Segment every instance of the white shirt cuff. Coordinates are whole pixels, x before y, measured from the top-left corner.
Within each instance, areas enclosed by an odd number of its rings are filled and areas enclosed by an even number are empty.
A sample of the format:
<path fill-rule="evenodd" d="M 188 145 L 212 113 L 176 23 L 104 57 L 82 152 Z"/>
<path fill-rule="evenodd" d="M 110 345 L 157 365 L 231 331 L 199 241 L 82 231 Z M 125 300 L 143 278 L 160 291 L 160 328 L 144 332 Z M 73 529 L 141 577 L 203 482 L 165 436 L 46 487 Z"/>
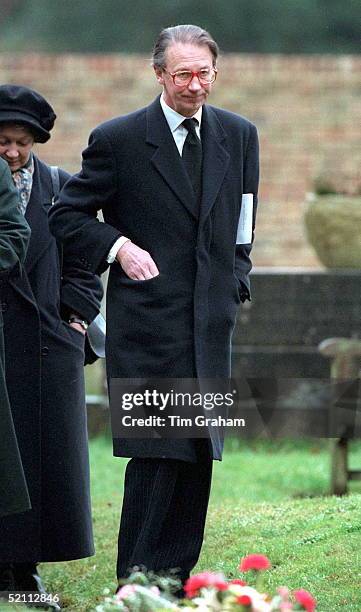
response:
<path fill-rule="evenodd" d="M 115 261 L 118 250 L 127 242 L 131 240 L 124 236 L 121 236 L 120 238 L 116 240 L 116 241 L 111 248 L 107 257 L 107 263 L 111 264 Z"/>

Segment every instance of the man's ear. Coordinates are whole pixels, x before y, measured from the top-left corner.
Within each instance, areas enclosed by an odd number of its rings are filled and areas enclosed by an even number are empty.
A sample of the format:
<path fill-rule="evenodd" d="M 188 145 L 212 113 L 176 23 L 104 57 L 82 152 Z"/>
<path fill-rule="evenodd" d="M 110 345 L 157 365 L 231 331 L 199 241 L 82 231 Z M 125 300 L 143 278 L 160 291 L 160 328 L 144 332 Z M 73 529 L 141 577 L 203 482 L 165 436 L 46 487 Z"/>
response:
<path fill-rule="evenodd" d="M 164 85 L 164 74 L 161 68 L 154 66 L 154 70 L 156 77 L 157 80 L 160 85 Z"/>

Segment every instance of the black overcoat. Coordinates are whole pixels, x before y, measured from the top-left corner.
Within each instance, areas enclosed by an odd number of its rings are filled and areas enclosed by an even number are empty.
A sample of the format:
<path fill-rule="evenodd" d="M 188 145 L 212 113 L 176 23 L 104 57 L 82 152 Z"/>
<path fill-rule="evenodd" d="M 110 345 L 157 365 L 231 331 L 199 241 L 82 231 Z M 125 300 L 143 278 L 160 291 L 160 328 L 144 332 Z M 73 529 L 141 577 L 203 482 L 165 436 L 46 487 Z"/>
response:
<path fill-rule="evenodd" d="M 243 193 L 254 193 L 256 210 L 258 181 L 258 142 L 256 129 L 249 121 L 235 114 L 210 106 L 204 106 L 202 120 L 203 172 L 202 202 L 200 212 L 186 171 L 157 97 L 151 105 L 130 115 L 113 119 L 95 129 L 83 154 L 82 171 L 67 183 L 51 213 L 51 226 L 57 237 L 77 250 L 80 264 L 87 269 L 102 271 L 106 266 L 106 257 L 110 247 L 121 234 L 151 254 L 160 272 L 159 276 L 143 282 L 128 279 L 117 262 L 111 265 L 107 294 L 107 377 L 139 378 L 148 377 L 188 377 L 209 378 L 229 376 L 231 339 L 240 300 L 249 298 L 250 244 L 236 246 L 236 236 Z M 193 446 L 188 441 L 160 440 L 137 441 L 115 440 L 114 453 L 121 456 L 159 456 L 195 460 Z M 212 427 L 213 458 L 221 459 L 222 436 Z M 101 207 L 106 224 L 96 222 L 96 213 Z"/>
<path fill-rule="evenodd" d="M 31 507 L 11 414 L 5 380 L 5 354 L 3 333 L 2 300 L 4 288 L 11 273 L 17 275 L 21 272 L 21 265 L 25 258 L 30 232 L 29 227 L 19 209 L 19 198 L 18 193 L 13 183 L 8 165 L 0 157 L 0 516 L 24 511 Z"/>
<path fill-rule="evenodd" d="M 65 322 L 61 316 L 72 310 L 90 321 L 97 315 L 101 293 L 97 279 L 87 271 L 76 269 L 64 251 L 61 278 L 58 245 L 48 229 L 48 212 L 52 197 L 52 185 L 49 167 L 36 158 L 32 191 L 26 214 L 32 233 L 22 277 L 10 281 L 3 300 L 7 306 L 4 314 L 7 363 L 6 378 L 15 426 L 31 500 L 32 510 L 0 520 L 0 562 L 57 561 L 81 558 L 93 554 L 89 488 L 89 473 L 83 367 L 84 353 L 84 337 Z M 68 175 L 60 171 L 60 179 L 63 184 Z"/>

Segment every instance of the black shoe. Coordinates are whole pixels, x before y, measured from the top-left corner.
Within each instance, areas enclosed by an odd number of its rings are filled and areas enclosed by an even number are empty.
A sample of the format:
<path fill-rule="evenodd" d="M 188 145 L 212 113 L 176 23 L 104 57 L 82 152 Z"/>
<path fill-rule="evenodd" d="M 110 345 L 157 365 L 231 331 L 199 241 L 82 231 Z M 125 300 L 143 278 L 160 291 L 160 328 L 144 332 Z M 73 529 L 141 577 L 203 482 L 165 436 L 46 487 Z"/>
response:
<path fill-rule="evenodd" d="M 13 572 L 15 580 L 15 591 L 24 593 L 25 592 L 31 593 L 33 601 L 27 601 L 26 603 L 28 607 L 40 608 L 44 610 L 55 612 L 60 612 L 61 608 L 59 604 L 51 599 L 51 595 L 48 594 L 37 571 L 36 563 L 13 563 Z M 43 597 L 37 601 L 36 595 Z"/>
<path fill-rule="evenodd" d="M 15 590 L 15 579 L 12 564 L 5 564 L 1 563 L 0 566 L 0 592 L 10 592 Z"/>

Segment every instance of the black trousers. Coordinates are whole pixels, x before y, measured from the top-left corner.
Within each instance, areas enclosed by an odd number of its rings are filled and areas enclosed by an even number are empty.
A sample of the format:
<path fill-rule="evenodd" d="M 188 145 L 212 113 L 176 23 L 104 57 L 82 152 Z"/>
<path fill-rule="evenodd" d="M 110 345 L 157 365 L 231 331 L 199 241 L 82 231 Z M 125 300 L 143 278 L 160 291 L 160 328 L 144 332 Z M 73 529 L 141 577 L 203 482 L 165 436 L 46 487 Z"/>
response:
<path fill-rule="evenodd" d="M 198 560 L 203 540 L 203 536 L 211 484 L 212 464 L 207 440 L 196 440 L 198 461 L 193 463 L 172 459 L 144 458 L 133 458 L 128 462 L 125 475 L 124 495 L 119 533 L 118 548 L 117 575 L 118 579 L 126 577 L 135 565 L 144 567 L 155 572 L 165 572 L 176 569 L 176 574 L 184 583 Z"/>

